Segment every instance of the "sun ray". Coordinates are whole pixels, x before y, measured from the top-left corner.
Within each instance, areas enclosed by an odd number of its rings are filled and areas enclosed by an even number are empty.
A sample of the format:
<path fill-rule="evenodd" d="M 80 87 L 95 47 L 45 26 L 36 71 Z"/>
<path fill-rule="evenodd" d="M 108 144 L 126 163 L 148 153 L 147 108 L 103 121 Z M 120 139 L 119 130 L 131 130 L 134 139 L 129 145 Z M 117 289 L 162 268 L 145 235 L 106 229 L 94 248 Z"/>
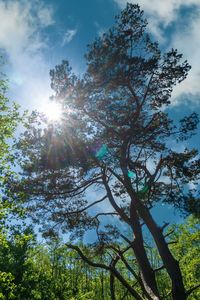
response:
<path fill-rule="evenodd" d="M 60 104 L 54 102 L 50 102 L 50 100 L 48 103 L 44 104 L 42 108 L 41 109 L 42 113 L 44 113 L 48 120 L 52 122 L 53 121 L 57 121 L 61 118 L 62 114 L 62 109 Z"/>

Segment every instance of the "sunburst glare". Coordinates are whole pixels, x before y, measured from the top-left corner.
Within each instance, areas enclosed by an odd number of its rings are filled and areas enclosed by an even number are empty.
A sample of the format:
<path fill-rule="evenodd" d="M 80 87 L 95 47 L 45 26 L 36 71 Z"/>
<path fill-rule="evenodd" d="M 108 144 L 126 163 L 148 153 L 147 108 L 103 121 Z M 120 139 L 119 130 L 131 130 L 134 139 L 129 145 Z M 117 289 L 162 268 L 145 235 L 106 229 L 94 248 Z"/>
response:
<path fill-rule="evenodd" d="M 60 104 L 52 102 L 49 101 L 49 102 L 44 105 L 41 110 L 42 110 L 42 111 L 45 115 L 49 121 L 57 121 L 61 118 L 62 114 L 62 109 Z"/>

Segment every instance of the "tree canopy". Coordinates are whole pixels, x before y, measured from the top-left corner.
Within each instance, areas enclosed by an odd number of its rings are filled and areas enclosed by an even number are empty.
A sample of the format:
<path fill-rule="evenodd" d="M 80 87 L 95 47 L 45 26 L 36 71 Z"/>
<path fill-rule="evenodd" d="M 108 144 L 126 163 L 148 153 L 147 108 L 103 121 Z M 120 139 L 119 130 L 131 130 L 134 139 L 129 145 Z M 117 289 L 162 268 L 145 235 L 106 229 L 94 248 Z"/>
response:
<path fill-rule="evenodd" d="M 44 234 L 71 233 L 70 240 L 66 246 L 76 251 L 85 262 L 94 267 L 100 268 L 110 273 L 110 286 L 112 299 L 116 299 L 115 292 L 115 280 L 119 281 L 135 299 L 160 299 L 168 296 L 160 291 L 156 275 L 156 270 L 149 258 L 143 227 L 146 226 L 154 242 L 167 277 L 170 281 L 172 299 L 187 299 L 193 289 L 187 290 L 184 285 L 182 272 L 178 261 L 170 249 L 165 233 L 166 224 L 157 224 L 151 215 L 151 208 L 158 203 L 168 203 L 185 212 L 199 216 L 199 198 L 198 181 L 200 177 L 200 158 L 197 150 L 186 148 L 182 152 L 178 146 L 195 133 L 199 120 L 195 112 L 181 119 L 178 127 L 169 117 L 167 108 L 171 103 L 171 96 L 174 86 L 184 80 L 191 67 L 174 48 L 164 54 L 147 31 L 147 23 L 138 5 L 128 4 L 116 19 L 115 25 L 90 45 L 86 54 L 87 70 L 81 78 L 74 74 L 68 62 L 64 61 L 50 72 L 53 93 L 52 100 L 61 104 L 63 111 L 62 118 L 59 122 L 49 124 L 46 118 L 35 112 L 30 116 L 27 128 L 17 145 L 18 149 L 17 154 L 22 171 L 20 180 L 11 177 L 6 183 L 7 189 L 15 201 L 22 200 L 33 219 L 43 225 Z M 75 243 L 89 230 L 95 230 L 96 240 L 88 254 Z M 134 279 L 129 281 L 116 266 L 120 260 Z M 134 256 L 132 263 L 127 261 L 125 255 L 130 250 Z M 105 253 L 109 254 L 109 259 L 104 263 L 101 256 Z M 94 252 L 99 254 L 99 258 L 92 259 Z M 171 148 L 172 139 L 177 147 Z"/>
<path fill-rule="evenodd" d="M 4 224 L 12 210 L 11 207 L 13 207 L 14 203 L 10 204 L 12 203 L 5 197 L 5 188 L 6 174 L 9 175 L 14 174 L 12 167 L 14 160 L 14 156 L 11 151 L 13 142 L 12 139 L 14 136 L 17 126 L 22 119 L 20 116 L 18 108 L 20 107 L 16 103 L 9 101 L 6 95 L 7 90 L 8 86 L 7 78 L 0 69 L 0 225 Z M 2 57 L 0 62 L 2 64 Z M 0 229 L 1 232 L 1 226 Z"/>
<path fill-rule="evenodd" d="M 13 282 L 13 274 L 5 267 L 7 262 L 4 261 L 4 267 L 2 267 L 2 263 L 5 258 L 4 256 L 9 247 L 8 237 L 8 233 L 13 227 L 10 222 L 13 215 L 18 215 L 20 209 L 7 197 L 5 197 L 5 188 L 6 174 L 9 175 L 14 174 L 12 168 L 14 157 L 11 152 L 12 146 L 12 142 L 11 140 L 13 137 L 18 124 L 21 119 L 18 109 L 18 105 L 10 101 L 9 100 L 6 95 L 8 84 L 6 77 L 1 71 L 0 74 L 0 249 L 0 292 L 0 299 L 11 299 L 15 286 Z M 0 63 L 2 63 L 2 59 L 1 59 Z M 17 232 L 17 225 L 16 230 Z"/>

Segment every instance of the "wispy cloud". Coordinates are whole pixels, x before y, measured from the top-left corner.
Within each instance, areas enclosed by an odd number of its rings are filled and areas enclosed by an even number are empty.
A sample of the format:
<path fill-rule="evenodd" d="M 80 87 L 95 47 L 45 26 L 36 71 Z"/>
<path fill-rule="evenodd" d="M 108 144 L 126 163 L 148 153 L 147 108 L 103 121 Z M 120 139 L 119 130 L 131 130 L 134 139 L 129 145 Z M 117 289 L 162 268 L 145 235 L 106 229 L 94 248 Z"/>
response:
<path fill-rule="evenodd" d="M 137 2 L 144 11 L 147 17 L 149 25 L 148 27 L 160 44 L 167 45 L 168 49 L 173 47 L 178 49 L 178 51 L 184 54 L 184 58 L 192 65 L 192 69 L 189 73 L 188 77 L 181 84 L 176 86 L 173 93 L 174 104 L 180 104 L 181 96 L 185 95 L 195 102 L 199 97 L 196 96 L 200 94 L 200 88 L 199 84 L 200 80 L 200 37 L 199 33 L 200 23 L 200 0 L 169 0 L 165 1 L 155 0 L 138 0 Z M 193 9 L 192 17 L 184 20 L 185 26 L 180 25 L 182 16 L 181 11 L 182 8 Z M 173 28 L 170 41 L 169 41 L 165 31 L 171 24 Z M 114 0 L 122 9 L 126 4 L 127 0 Z M 135 1 L 129 0 L 129 2 L 135 3 Z"/>
<path fill-rule="evenodd" d="M 0 49 L 5 53 L 11 68 L 9 76 L 11 83 L 12 93 L 15 97 L 19 97 L 21 101 L 26 107 L 30 107 L 39 103 L 41 99 L 48 98 L 50 92 L 49 83 L 49 78 L 48 74 L 49 70 L 49 66 L 45 62 L 42 51 L 47 46 L 47 42 L 42 33 L 43 30 L 54 23 L 53 16 L 53 11 L 50 6 L 46 6 L 40 1 L 35 0 L 31 1 L 0 1 L 0 18 L 1 22 L 0 39 Z"/>
<path fill-rule="evenodd" d="M 63 38 L 62 45 L 63 46 L 71 42 L 74 37 L 77 33 L 77 29 L 68 29 L 65 33 Z"/>
<path fill-rule="evenodd" d="M 38 17 L 41 25 L 46 26 L 44 27 L 52 25 L 55 23 L 53 17 L 52 18 L 53 14 L 53 10 L 51 6 L 47 7 L 43 7 L 40 1 L 40 7 L 41 5 L 40 9 L 38 6 Z"/>

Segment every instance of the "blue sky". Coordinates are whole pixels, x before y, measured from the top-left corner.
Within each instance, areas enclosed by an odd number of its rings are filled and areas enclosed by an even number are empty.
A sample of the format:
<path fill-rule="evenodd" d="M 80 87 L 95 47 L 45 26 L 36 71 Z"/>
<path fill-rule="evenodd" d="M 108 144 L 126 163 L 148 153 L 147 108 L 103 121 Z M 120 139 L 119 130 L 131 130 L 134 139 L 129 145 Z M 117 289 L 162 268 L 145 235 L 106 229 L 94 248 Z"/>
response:
<path fill-rule="evenodd" d="M 81 0 L 69 1 L 61 0 L 57 1 L 49 0 L 32 0 L 28 1 L 22 0 L 5 0 L 7 1 L 0 0 L 0 18 L 1 22 L 0 39 L 0 47 L 1 51 L 7 59 L 10 84 L 10 92 L 13 99 L 18 101 L 25 107 L 38 107 L 38 104 L 46 100 L 51 93 L 49 86 L 49 70 L 61 62 L 62 59 L 68 59 L 77 75 L 83 73 L 85 68 L 85 62 L 83 57 L 86 50 L 86 45 L 94 40 L 96 36 L 100 35 L 110 27 L 114 21 L 114 17 L 125 5 L 126 1 L 122 0 Z M 149 23 L 149 30 L 154 36 L 155 40 L 159 41 L 160 47 L 167 50 L 173 47 L 177 48 L 192 65 L 192 69 L 187 79 L 174 90 L 173 97 L 173 105 L 180 105 L 199 106 L 200 83 L 200 37 L 199 33 L 200 23 L 200 0 L 170 0 L 166 1 L 154 0 L 137 0 L 144 11 Z M 185 103 L 189 99 L 191 104 Z"/>
<path fill-rule="evenodd" d="M 86 67 L 84 57 L 86 50 L 86 45 L 92 42 L 96 36 L 100 35 L 108 29 L 114 23 L 114 17 L 125 5 L 127 1 L 121 0 L 60 0 L 56 1 L 50 0 L 17 0 L 0 0 L 0 18 L 1 22 L 0 35 L 0 52 L 6 60 L 6 70 L 10 83 L 9 97 L 21 104 L 22 109 L 42 109 L 51 94 L 49 74 L 49 70 L 64 59 L 69 60 L 75 73 L 82 75 Z M 199 32 L 200 24 L 200 0 L 140 0 L 128 2 L 138 3 L 144 11 L 149 23 L 149 30 L 162 49 L 167 50 L 171 48 L 177 48 L 192 65 L 192 69 L 187 79 L 175 88 L 172 97 L 172 107 L 170 111 L 171 115 L 176 118 L 193 111 L 200 112 L 200 36 Z M 199 135 L 189 143 L 199 148 Z M 166 207 L 165 212 L 170 218 L 174 218 L 172 213 L 166 213 Z"/>

